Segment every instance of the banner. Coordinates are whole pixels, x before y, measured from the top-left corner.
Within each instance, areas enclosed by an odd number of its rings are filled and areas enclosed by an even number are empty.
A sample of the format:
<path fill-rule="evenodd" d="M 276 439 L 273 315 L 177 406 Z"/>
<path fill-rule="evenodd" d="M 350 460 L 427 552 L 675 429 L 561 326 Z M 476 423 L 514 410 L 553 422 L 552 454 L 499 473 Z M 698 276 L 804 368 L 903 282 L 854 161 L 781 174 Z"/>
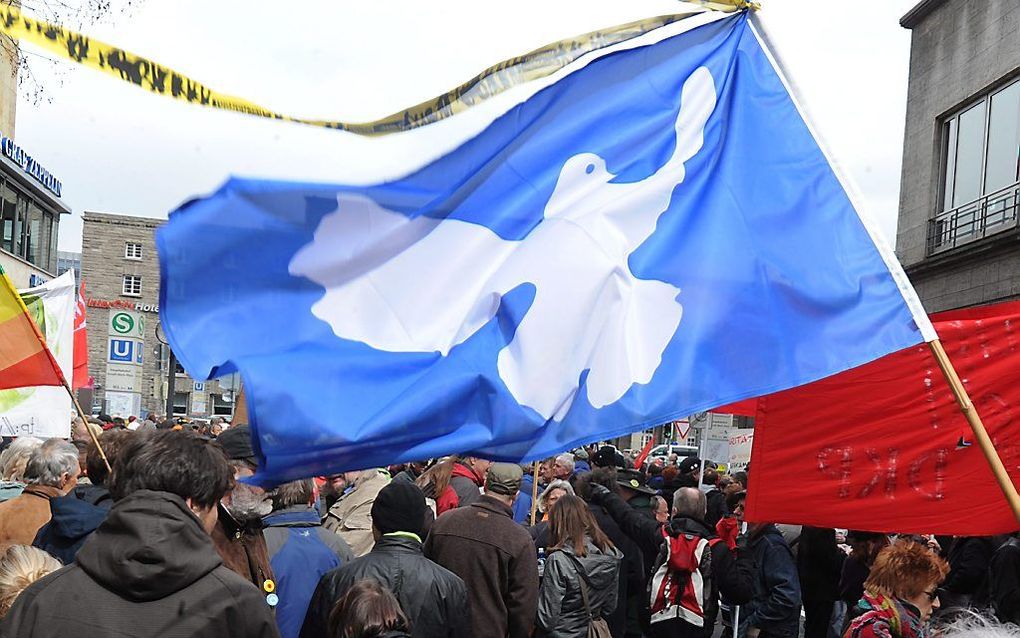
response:
<path fill-rule="evenodd" d="M 747 0 L 695 0 L 694 4 L 706 7 L 682 13 L 652 17 L 587 33 L 553 43 L 491 66 L 461 85 L 437 97 L 374 121 L 366 122 L 347 122 L 302 118 L 279 113 L 245 99 L 222 93 L 162 64 L 60 26 L 31 17 L 10 6 L 0 8 L 0 32 L 23 43 L 27 42 L 74 63 L 102 72 L 156 94 L 173 99 L 216 109 L 370 136 L 409 130 L 439 121 L 478 104 L 515 86 L 550 75 L 586 54 L 636 37 L 655 29 L 709 10 L 730 12 L 758 6 Z"/>
<path fill-rule="evenodd" d="M 754 438 L 754 431 L 747 430 L 730 436 L 728 443 L 728 458 L 727 463 L 729 472 L 745 471 L 750 463 L 752 455 L 752 449 Z"/>
<path fill-rule="evenodd" d="M 1019 528 L 992 473 L 926 344 L 906 349 L 856 369 L 804 386 L 759 399 L 747 515 L 747 519 L 886 532 L 927 533 L 972 536 L 1011 532 Z M 932 321 L 1015 484 L 1020 479 L 1020 301 L 934 315 Z"/>
<path fill-rule="evenodd" d="M 83 280 L 77 294 L 74 317 L 73 336 L 73 371 L 72 388 L 76 390 L 83 387 L 91 387 L 93 381 L 88 372 L 88 353 L 86 307 L 85 288 Z"/>
<path fill-rule="evenodd" d="M 0 436 L 68 437 L 70 433 L 70 424 L 73 414 L 73 406 L 65 388 L 58 386 L 38 386 L 0 391 Z M 73 371 L 73 335 L 76 300 L 75 282 L 73 272 L 69 271 L 41 286 L 21 291 L 21 296 L 44 336 L 49 347 L 66 378 L 70 378 Z"/>

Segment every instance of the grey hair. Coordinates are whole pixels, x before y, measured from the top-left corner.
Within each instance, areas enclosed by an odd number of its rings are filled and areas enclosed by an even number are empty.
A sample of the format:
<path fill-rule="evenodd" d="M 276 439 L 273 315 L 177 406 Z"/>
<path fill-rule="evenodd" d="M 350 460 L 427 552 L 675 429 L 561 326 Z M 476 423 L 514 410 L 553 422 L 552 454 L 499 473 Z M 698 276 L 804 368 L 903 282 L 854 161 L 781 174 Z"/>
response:
<path fill-rule="evenodd" d="M 30 456 L 25 472 L 26 483 L 58 487 L 62 486 L 65 474 L 72 474 L 79 470 L 79 457 L 77 448 L 72 444 L 62 439 L 52 438 L 42 443 Z"/>
<path fill-rule="evenodd" d="M 685 487 L 677 490 L 674 495 L 673 502 L 673 506 L 674 514 L 678 516 L 687 516 L 700 520 L 704 519 L 707 509 L 707 501 L 706 496 L 700 489 Z"/>
<path fill-rule="evenodd" d="M 947 638 L 1020 638 L 1020 628 L 1011 623 L 1001 623 L 993 618 L 984 616 L 971 610 L 953 610 L 961 614 L 955 621 L 942 627 L 941 635 Z"/>
<path fill-rule="evenodd" d="M 573 471 L 575 466 L 575 458 L 572 454 L 568 453 L 558 455 L 555 459 L 555 462 L 559 463 L 565 466 L 570 468 L 571 471 Z"/>
<path fill-rule="evenodd" d="M 26 466 L 31 455 L 42 443 L 41 439 L 33 437 L 18 437 L 0 456 L 0 475 L 3 479 L 13 481 L 23 481 Z"/>
<path fill-rule="evenodd" d="M 657 509 L 659 503 L 662 502 L 661 503 L 666 505 L 668 510 L 669 505 L 664 497 L 660 495 L 657 495 L 653 497 L 653 498 L 656 503 L 656 507 Z"/>
<path fill-rule="evenodd" d="M 314 479 L 304 479 L 285 483 L 280 485 L 270 492 L 274 510 L 278 510 L 287 507 L 295 505 L 305 505 L 309 504 L 315 489 Z"/>
<path fill-rule="evenodd" d="M 575 494 L 574 489 L 568 481 L 558 479 L 550 482 L 550 483 L 543 491 L 539 498 L 539 502 L 538 507 L 540 511 L 544 512 L 546 511 L 545 502 L 553 490 L 558 489 L 564 490 L 569 495 L 574 496 Z"/>

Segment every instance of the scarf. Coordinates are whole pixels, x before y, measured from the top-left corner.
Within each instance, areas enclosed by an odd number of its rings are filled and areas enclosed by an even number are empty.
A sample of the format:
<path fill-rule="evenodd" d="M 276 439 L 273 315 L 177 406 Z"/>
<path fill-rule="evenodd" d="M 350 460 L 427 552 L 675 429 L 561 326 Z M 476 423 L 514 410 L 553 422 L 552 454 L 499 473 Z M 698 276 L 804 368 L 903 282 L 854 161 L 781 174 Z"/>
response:
<path fill-rule="evenodd" d="M 914 606 L 899 599 L 882 595 L 865 592 L 864 597 L 858 602 L 856 611 L 859 615 L 851 623 L 848 634 L 850 638 L 930 638 L 931 634 L 927 625 L 921 622 L 920 613 Z"/>

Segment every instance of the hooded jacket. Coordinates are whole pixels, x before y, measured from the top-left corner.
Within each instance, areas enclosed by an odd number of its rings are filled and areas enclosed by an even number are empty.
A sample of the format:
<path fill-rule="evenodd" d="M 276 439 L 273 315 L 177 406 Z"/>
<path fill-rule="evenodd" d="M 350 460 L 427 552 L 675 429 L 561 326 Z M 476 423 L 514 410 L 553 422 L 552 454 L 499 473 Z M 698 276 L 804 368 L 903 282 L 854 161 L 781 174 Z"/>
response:
<path fill-rule="evenodd" d="M 411 635 L 415 638 L 456 638 L 475 635 L 470 633 L 468 617 L 470 611 L 465 584 L 458 576 L 423 557 L 421 541 L 412 536 L 398 533 L 384 536 L 369 553 L 325 574 L 321 579 L 312 597 L 301 633 L 302 638 L 320 638 L 327 635 L 328 617 L 335 604 L 352 585 L 361 580 L 372 579 L 392 591 L 411 622 L 412 630 Z"/>
<path fill-rule="evenodd" d="M 96 485 L 89 483 L 80 483 L 70 492 L 74 497 L 89 504 L 97 506 L 109 510 L 113 504 L 113 500 L 108 488 L 102 485 Z"/>
<path fill-rule="evenodd" d="M 537 615 L 538 635 L 553 638 L 586 638 L 592 618 L 606 618 L 616 609 L 618 602 L 618 582 L 623 554 L 616 547 L 610 547 L 604 552 L 598 549 L 587 537 L 585 543 L 585 556 L 578 556 L 573 547 L 568 545 L 551 553 L 547 560 L 540 589 Z M 581 589 L 582 583 L 586 587 L 591 617 L 585 607 Z"/>
<path fill-rule="evenodd" d="M 461 462 L 457 462 L 454 466 L 451 473 L 450 485 L 456 493 L 458 500 L 458 507 L 466 507 L 478 500 L 481 494 L 480 489 L 484 483 L 484 477 L 480 477 L 475 471 L 465 464 Z"/>
<path fill-rule="evenodd" d="M 76 555 L 87 539 L 107 517 L 109 510 L 90 504 L 71 495 L 50 499 L 51 520 L 40 529 L 33 542 L 34 546 L 47 552 L 58 559 L 65 565 L 72 563 Z"/>
<path fill-rule="evenodd" d="M 263 533 L 266 540 L 271 567 L 276 577 L 276 592 L 281 599 L 275 611 L 276 619 L 282 638 L 297 638 L 305 618 L 309 602 L 322 575 L 354 558 L 351 549 L 340 536 L 321 527 L 319 514 L 315 508 L 305 505 L 294 505 L 276 511 L 263 519 L 265 526 Z"/>
<path fill-rule="evenodd" d="M 0 635 L 12 638 L 55 638 L 67 636 L 120 636 L 174 638 L 277 638 L 278 634 L 263 593 L 224 566 L 198 519 L 178 495 L 141 489 L 115 504 L 107 519 L 79 551 L 74 563 L 33 583 L 18 598 L 0 628 Z"/>

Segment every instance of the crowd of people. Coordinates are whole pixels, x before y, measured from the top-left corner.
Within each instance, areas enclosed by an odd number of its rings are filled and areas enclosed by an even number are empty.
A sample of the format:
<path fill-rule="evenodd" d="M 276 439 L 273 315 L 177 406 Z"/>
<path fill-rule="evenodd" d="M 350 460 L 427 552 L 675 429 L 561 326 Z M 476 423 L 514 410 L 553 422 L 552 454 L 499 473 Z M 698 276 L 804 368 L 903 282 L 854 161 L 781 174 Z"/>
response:
<path fill-rule="evenodd" d="M 295 481 L 265 491 L 244 480 L 258 472 L 258 461 L 247 425 L 100 418 L 97 423 L 74 422 L 71 439 L 4 439 L 0 464 L 0 636 L 38 638 L 75 635 L 327 638 L 506 636 L 589 637 L 786 638 L 927 638 L 938 625 L 949 635 L 1016 638 L 1011 623 L 1020 624 L 1020 539 L 898 535 L 743 521 L 749 476 L 744 472 L 722 473 L 713 462 L 672 456 L 638 464 L 610 446 L 581 448 L 530 467 L 459 456 Z"/>

